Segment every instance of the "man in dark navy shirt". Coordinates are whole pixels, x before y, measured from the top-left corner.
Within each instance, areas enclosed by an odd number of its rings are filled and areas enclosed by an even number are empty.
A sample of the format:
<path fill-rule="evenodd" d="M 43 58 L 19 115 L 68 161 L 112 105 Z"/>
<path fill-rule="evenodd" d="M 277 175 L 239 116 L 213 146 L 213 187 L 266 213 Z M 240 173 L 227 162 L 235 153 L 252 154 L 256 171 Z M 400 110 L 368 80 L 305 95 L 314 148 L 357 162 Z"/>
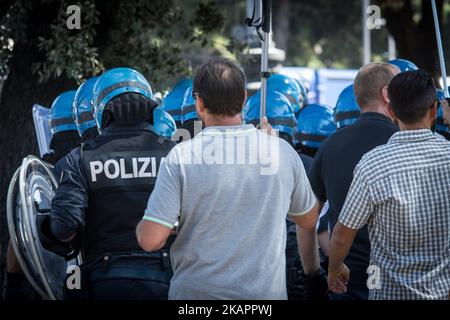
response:
<path fill-rule="evenodd" d="M 322 205 L 328 200 L 330 208 L 329 220 L 331 230 L 337 221 L 353 178 L 353 170 L 364 154 L 376 147 L 385 144 L 398 129 L 389 116 L 387 110 L 388 101 L 387 90 L 390 80 L 400 71 L 397 67 L 384 63 L 372 63 L 361 68 L 355 80 L 354 87 L 356 98 L 362 113 L 358 121 L 352 125 L 339 130 L 322 144 L 315 158 L 309 174 L 311 185 L 318 199 Z M 352 275 L 346 294 L 332 295 L 332 299 L 368 299 L 367 278 L 367 268 L 369 264 L 370 245 L 367 230 L 362 228 L 358 233 L 345 263 L 350 269 Z"/>

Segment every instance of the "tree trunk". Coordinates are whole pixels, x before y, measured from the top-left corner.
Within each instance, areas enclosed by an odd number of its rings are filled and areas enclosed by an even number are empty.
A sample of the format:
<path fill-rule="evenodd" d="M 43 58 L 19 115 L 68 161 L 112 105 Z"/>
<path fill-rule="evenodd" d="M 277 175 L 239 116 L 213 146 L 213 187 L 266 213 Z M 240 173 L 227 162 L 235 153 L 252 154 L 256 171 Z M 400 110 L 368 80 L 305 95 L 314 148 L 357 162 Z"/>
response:
<path fill-rule="evenodd" d="M 290 21 L 291 11 L 290 0 L 281 0 L 277 2 L 277 6 L 275 7 L 276 11 L 274 17 L 273 26 L 274 38 L 277 47 L 283 50 L 287 51 L 288 49 L 290 34 Z"/>

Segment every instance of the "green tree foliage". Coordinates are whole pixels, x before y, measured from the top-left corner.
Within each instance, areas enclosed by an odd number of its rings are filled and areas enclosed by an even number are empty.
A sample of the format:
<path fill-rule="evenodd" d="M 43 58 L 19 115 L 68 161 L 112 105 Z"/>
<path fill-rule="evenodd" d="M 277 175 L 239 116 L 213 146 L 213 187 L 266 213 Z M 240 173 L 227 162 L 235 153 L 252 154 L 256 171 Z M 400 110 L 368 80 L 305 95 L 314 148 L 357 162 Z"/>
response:
<path fill-rule="evenodd" d="M 25 2 L 23 3 L 17 3 L 17 5 L 12 5 L 11 7 L 4 16 L 0 16 L 0 79 L 5 79 L 9 71 L 9 62 L 13 53 L 14 41 L 18 39 L 26 39 L 25 26 L 25 18 L 31 8 L 30 3 Z"/>
<path fill-rule="evenodd" d="M 120 1 L 84 0 L 80 1 L 58 0 L 47 0 L 42 2 L 59 7 L 57 16 L 50 22 L 49 32 L 34 39 L 27 39 L 27 35 L 19 33 L 24 29 L 24 16 L 33 14 L 29 0 L 18 0 L 1 21 L 2 34 L 0 38 L 0 72 L 5 76 L 8 71 L 8 62 L 13 52 L 11 44 L 17 41 L 37 41 L 39 50 L 45 55 L 45 59 L 34 64 L 32 71 L 38 74 L 40 81 L 46 81 L 63 76 L 80 82 L 109 68 L 120 66 L 136 68 L 149 78 L 156 89 L 165 89 L 178 77 L 190 75 L 191 67 L 188 61 L 182 58 L 184 48 L 192 50 L 211 50 L 214 46 L 212 38 L 221 32 L 224 25 L 224 18 L 213 0 L 154 0 Z M 66 25 L 67 14 L 66 10 L 68 6 L 74 4 L 81 7 L 81 30 L 69 30 Z"/>
<path fill-rule="evenodd" d="M 71 1 L 59 1 L 59 10 L 58 15 L 52 23 L 50 27 L 50 33 L 48 37 L 38 37 L 39 44 L 38 46 L 41 51 L 45 53 L 46 60 L 39 62 L 34 65 L 33 71 L 38 73 L 41 81 L 48 81 L 52 76 L 57 78 L 65 74 L 68 78 L 77 80 L 79 82 L 85 79 L 86 75 L 95 74 L 99 73 L 103 69 L 100 60 L 99 62 L 98 50 L 94 45 L 95 28 L 98 23 L 98 17 L 99 13 L 96 9 L 93 1 L 86 0 L 76 4 L 82 8 L 82 30 L 68 30 L 66 23 L 67 16 L 66 9 L 71 3 Z M 57 2 L 53 1 L 57 6 Z"/>
<path fill-rule="evenodd" d="M 349 0 L 334 1 L 324 0 L 308 0 L 296 1 L 290 0 L 290 24 L 291 28 L 287 53 L 287 65 L 316 67 L 353 68 L 359 68 L 362 62 L 362 15 L 361 1 Z M 372 30 L 372 51 L 374 60 L 385 60 L 387 56 L 388 30 L 384 27 L 379 30 Z M 274 30 L 276 34 L 277 21 L 274 21 Z"/>
<path fill-rule="evenodd" d="M 215 54 L 235 57 L 242 62 L 246 57 L 242 53 L 246 48 L 245 44 L 233 37 L 233 27 L 244 24 L 246 0 L 156 0 L 150 1 L 140 0 L 132 1 L 80 0 L 75 2 L 67 0 L 44 0 L 60 8 L 58 15 L 51 22 L 51 32 L 38 39 L 40 48 L 47 58 L 33 67 L 43 80 L 53 76 L 65 75 L 78 82 L 107 68 L 118 66 L 129 66 L 141 70 L 158 89 L 165 89 L 179 77 L 192 73 L 191 61 L 197 56 Z M 275 41 L 280 35 L 288 38 L 286 65 L 295 66 L 351 68 L 359 68 L 362 60 L 361 2 L 352 0 L 331 1 L 327 0 L 273 0 Z M 373 2 L 380 5 L 389 25 L 372 31 L 372 41 L 373 61 L 387 60 L 387 48 L 388 28 L 392 30 L 402 56 L 417 60 L 427 69 L 433 68 L 433 64 L 424 65 L 429 55 L 420 54 L 416 48 L 408 49 L 408 43 L 419 37 L 434 38 L 429 29 L 425 29 L 426 36 L 421 35 L 420 29 L 424 24 L 422 17 L 428 0 L 381 0 Z M 0 74 L 7 74 L 7 63 L 11 54 L 11 39 L 28 39 L 23 33 L 24 16 L 30 13 L 30 0 L 17 0 L 0 24 Z M 66 14 L 65 10 L 69 4 L 79 4 L 82 10 L 82 31 L 69 31 L 65 25 Z M 289 30 L 276 33 L 280 22 L 276 13 L 282 5 L 289 5 L 289 14 L 280 18 L 289 20 Z M 448 24 L 446 17 L 450 8 L 447 4 L 444 8 L 443 37 Z M 408 17 L 408 7 L 412 13 Z"/>

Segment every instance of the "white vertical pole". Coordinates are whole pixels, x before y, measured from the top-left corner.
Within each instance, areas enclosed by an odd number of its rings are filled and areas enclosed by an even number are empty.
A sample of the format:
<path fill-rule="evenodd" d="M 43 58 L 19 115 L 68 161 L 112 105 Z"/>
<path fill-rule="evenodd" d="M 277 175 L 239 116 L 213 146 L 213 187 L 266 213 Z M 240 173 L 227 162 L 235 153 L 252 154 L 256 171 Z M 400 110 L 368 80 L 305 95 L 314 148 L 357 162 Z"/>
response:
<path fill-rule="evenodd" d="M 268 61 L 269 55 L 269 51 L 270 35 L 272 26 L 271 15 L 271 0 L 262 0 L 263 6 L 262 17 L 264 18 L 264 22 L 262 28 L 262 34 L 264 39 L 262 41 L 261 67 L 261 94 L 260 117 L 260 124 L 262 127 L 262 120 L 266 115 L 267 88 L 267 83 L 269 72 Z"/>
<path fill-rule="evenodd" d="M 367 26 L 367 10 L 370 5 L 370 0 L 362 0 L 362 23 L 363 45 L 363 65 L 365 65 L 371 62 L 371 35 L 370 30 Z"/>
<path fill-rule="evenodd" d="M 431 0 L 432 2 L 432 7 L 434 20 L 436 35 L 438 50 L 439 57 L 441 70 L 441 75 L 443 80 L 443 84 L 444 88 L 443 88 L 445 96 L 447 99 L 449 96 L 449 94 L 447 82 L 447 77 L 443 48 L 440 30 L 438 15 L 435 0 Z"/>
<path fill-rule="evenodd" d="M 268 63 L 269 41 L 269 33 L 263 33 L 265 39 L 262 43 L 262 49 L 261 70 L 263 72 L 268 72 Z M 260 123 L 266 114 L 266 110 L 267 90 L 267 80 L 269 80 L 265 77 L 261 77 L 261 96 L 260 117 Z"/>

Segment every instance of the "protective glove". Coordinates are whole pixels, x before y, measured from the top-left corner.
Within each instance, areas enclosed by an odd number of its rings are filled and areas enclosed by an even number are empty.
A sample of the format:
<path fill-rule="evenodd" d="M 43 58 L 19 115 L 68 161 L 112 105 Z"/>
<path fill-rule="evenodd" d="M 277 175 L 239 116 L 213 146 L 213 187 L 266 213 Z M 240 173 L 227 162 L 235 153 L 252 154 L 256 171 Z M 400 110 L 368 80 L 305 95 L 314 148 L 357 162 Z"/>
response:
<path fill-rule="evenodd" d="M 71 260 L 77 256 L 78 252 L 75 247 L 76 239 L 72 241 L 66 243 L 61 241 L 53 235 L 51 231 L 50 224 L 50 214 L 37 214 L 36 217 L 36 224 L 38 231 L 39 237 L 42 245 L 45 249 L 65 258 L 67 261 Z"/>
<path fill-rule="evenodd" d="M 329 300 L 328 293 L 328 287 L 326 273 L 321 267 L 317 272 L 313 274 L 305 275 L 305 283 L 304 287 L 305 293 L 305 298 L 308 300 Z"/>

